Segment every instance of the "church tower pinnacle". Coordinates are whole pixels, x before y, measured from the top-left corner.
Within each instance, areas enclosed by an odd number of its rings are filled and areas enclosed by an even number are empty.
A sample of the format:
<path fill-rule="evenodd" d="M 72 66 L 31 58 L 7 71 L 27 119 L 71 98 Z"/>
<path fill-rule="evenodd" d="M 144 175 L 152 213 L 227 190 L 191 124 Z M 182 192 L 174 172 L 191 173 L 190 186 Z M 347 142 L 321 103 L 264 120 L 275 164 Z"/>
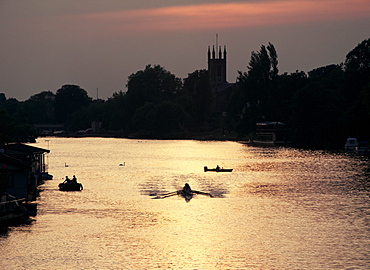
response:
<path fill-rule="evenodd" d="M 223 53 L 220 45 L 219 48 L 215 48 L 213 44 L 212 53 L 211 55 L 210 46 L 208 48 L 208 66 L 209 80 L 212 86 L 216 84 L 218 84 L 227 83 L 226 76 L 226 54 L 227 56 L 226 47 L 225 45 L 224 48 Z M 216 50 L 218 50 L 217 57 L 216 56 Z"/>

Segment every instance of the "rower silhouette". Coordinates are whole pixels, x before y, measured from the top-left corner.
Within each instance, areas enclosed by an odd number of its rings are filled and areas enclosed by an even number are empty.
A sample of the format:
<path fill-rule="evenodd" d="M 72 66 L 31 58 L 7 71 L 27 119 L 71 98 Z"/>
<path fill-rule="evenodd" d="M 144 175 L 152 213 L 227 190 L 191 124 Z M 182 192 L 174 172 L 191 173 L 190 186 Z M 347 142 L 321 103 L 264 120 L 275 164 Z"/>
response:
<path fill-rule="evenodd" d="M 158 195 L 152 199 L 162 199 L 173 196 L 178 195 L 184 198 L 186 202 L 188 202 L 192 199 L 195 194 L 206 195 L 206 196 L 213 197 L 213 195 L 209 193 L 194 190 L 193 191 L 188 183 L 185 183 L 184 187 L 180 190 L 163 194 L 162 195 Z"/>

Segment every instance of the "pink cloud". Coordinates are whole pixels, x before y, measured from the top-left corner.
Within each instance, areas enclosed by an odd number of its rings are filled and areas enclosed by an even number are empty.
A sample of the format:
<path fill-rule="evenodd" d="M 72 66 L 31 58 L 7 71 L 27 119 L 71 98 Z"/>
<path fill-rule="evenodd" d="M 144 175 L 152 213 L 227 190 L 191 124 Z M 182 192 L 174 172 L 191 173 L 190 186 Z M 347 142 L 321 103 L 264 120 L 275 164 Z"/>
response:
<path fill-rule="evenodd" d="M 91 23 L 96 23 L 101 26 L 120 32 L 143 33 L 169 31 L 190 31 L 250 27 L 268 25 L 291 24 L 295 23 L 329 21 L 348 20 L 361 17 L 368 17 L 370 13 L 370 7 L 369 0 L 287 0 L 283 1 L 249 2 L 240 2 L 179 6 L 165 7 L 152 9 L 130 10 L 107 13 L 92 14 L 83 16 Z"/>

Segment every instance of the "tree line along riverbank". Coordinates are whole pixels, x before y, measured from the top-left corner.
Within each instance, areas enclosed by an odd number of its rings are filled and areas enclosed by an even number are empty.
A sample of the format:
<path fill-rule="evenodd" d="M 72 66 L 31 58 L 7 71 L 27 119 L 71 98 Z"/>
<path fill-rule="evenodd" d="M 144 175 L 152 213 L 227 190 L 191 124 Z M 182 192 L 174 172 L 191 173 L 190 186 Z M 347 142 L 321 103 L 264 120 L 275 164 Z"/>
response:
<path fill-rule="evenodd" d="M 22 102 L 0 93 L 0 144 L 17 141 L 24 142 L 31 141 L 38 136 L 60 132 L 56 135 L 81 136 L 114 136 L 140 138 L 193 138 L 241 140 L 256 140 L 256 123 L 271 121 L 285 123 L 292 146 L 315 149 L 342 149 L 347 137 L 353 137 L 369 141 L 370 134 L 370 39 L 365 39 L 346 55 L 343 63 L 335 64 L 319 67 L 308 72 L 279 73 L 277 52 L 271 43 L 253 52 L 246 71 L 240 71 L 235 83 L 230 86 L 228 94 L 221 97 L 213 94 L 208 70 L 196 70 L 183 79 L 179 78 L 159 65 L 147 65 L 144 69 L 129 75 L 126 86 L 128 91 L 118 91 L 106 100 L 91 98 L 84 89 L 77 85 L 64 85 L 54 93 L 50 91 L 43 91 Z M 220 110 L 213 106 L 216 98 L 223 98 L 223 106 Z"/>

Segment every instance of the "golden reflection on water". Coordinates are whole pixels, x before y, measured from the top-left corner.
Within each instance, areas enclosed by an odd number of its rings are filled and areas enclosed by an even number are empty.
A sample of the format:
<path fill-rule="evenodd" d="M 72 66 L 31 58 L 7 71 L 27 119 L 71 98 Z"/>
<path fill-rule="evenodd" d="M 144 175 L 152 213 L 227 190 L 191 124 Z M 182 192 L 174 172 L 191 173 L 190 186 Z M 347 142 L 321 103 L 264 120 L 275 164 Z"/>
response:
<path fill-rule="evenodd" d="M 370 265 L 367 254 L 369 243 L 369 190 L 365 175 L 367 161 L 323 152 L 300 151 L 282 148 L 274 149 L 249 147 L 233 142 L 168 141 L 89 138 L 75 139 L 67 138 L 50 138 L 48 143 L 42 138 L 35 146 L 47 148 L 50 144 L 49 171 L 55 179 L 46 182 L 38 202 L 39 213 L 32 225 L 15 228 L 0 240 L 1 253 L 0 260 L 5 269 L 322 269 L 365 268 Z M 154 200 L 152 195 L 180 190 L 187 181 L 194 190 L 210 192 L 216 197 L 197 195 L 187 204 L 183 198 L 177 196 Z M 66 175 L 71 176 L 75 174 L 84 186 L 83 192 L 61 192 L 56 188 Z M 217 165 L 235 169 L 232 173 L 203 172 L 203 166 L 213 167 Z"/>

